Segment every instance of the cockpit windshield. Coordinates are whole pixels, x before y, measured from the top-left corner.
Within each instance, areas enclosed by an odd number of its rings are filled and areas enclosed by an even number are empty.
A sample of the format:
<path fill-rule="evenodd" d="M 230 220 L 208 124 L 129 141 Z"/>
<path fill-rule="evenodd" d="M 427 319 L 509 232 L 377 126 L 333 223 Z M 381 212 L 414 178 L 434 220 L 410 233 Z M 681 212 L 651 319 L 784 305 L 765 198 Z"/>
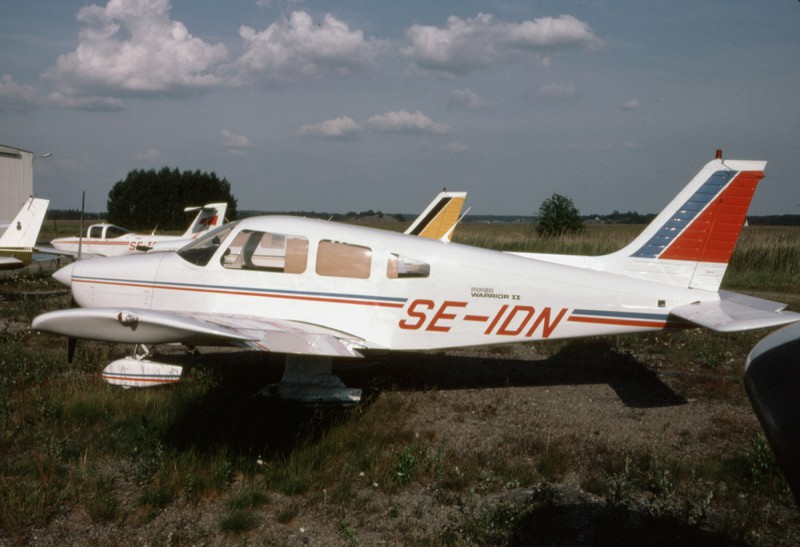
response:
<path fill-rule="evenodd" d="M 193 264 L 200 266 L 205 266 L 209 261 L 221 244 L 230 234 L 236 225 L 236 221 L 224 225 L 213 230 L 198 238 L 180 249 L 177 253 L 183 259 Z"/>

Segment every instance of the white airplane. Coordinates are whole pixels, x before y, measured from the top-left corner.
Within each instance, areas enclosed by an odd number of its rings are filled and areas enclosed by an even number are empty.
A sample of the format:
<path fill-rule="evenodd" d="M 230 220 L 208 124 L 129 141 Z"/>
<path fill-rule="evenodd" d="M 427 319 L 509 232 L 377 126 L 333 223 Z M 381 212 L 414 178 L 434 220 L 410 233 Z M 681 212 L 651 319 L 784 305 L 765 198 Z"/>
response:
<path fill-rule="evenodd" d="M 18 269 L 29 265 L 33 260 L 33 247 L 35 246 L 50 200 L 30 197 L 13 220 L 7 227 L 0 238 L 0 270 Z"/>
<path fill-rule="evenodd" d="M 111 384 L 142 386 L 179 381 L 181 368 L 149 360 L 149 344 L 228 345 L 286 354 L 285 376 L 273 390 L 286 399 L 359 401 L 360 390 L 347 388 L 331 371 L 332 357 L 356 358 L 390 350 L 422 350 L 649 331 L 700 326 L 723 332 L 772 327 L 800 320 L 800 314 L 784 310 L 784 304 L 717 290 L 766 162 L 716 159 L 708 163 L 639 237 L 621 251 L 604 257 L 586 258 L 512 254 L 356 226 L 285 216 L 253 217 L 217 228 L 176 252 L 73 262 L 53 275 L 69 287 L 79 308 L 48 312 L 35 318 L 32 328 L 73 337 L 136 344 L 133 356 L 110 363 L 102 374 Z"/>
<path fill-rule="evenodd" d="M 41 250 L 52 253 L 86 257 L 115 256 L 143 253 L 157 246 L 162 251 L 176 250 L 206 232 L 223 224 L 227 207 L 227 203 L 214 203 L 199 207 L 186 207 L 185 212 L 198 211 L 197 215 L 184 234 L 178 236 L 134 233 L 120 227 L 106 223 L 92 225 L 87 229 L 86 237 L 74 237 L 58 238 L 51 241 L 52 249 L 42 247 Z"/>

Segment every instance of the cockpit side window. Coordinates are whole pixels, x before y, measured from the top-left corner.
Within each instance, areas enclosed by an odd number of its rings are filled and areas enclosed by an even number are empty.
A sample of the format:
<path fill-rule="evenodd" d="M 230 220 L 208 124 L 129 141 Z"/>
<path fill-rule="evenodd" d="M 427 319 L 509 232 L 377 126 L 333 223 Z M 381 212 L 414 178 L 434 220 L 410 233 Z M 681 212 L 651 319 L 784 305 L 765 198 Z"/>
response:
<path fill-rule="evenodd" d="M 423 261 L 394 253 L 390 253 L 387 269 L 387 277 L 391 279 L 418 278 L 425 278 L 430 276 L 430 265 Z"/>
<path fill-rule="evenodd" d="M 182 248 L 177 252 L 178 256 L 191 263 L 200 266 L 206 266 L 221 244 L 230 234 L 237 223 L 230 223 L 215 229 L 196 239 Z"/>
<path fill-rule="evenodd" d="M 317 254 L 316 273 L 323 276 L 343 277 L 365 279 L 369 278 L 371 265 L 372 253 L 371 249 L 367 247 L 322 239 L 319 243 Z"/>
<path fill-rule="evenodd" d="M 308 240 L 303 237 L 283 234 L 248 230 L 242 230 L 234 238 L 230 245 L 223 254 L 221 261 L 224 268 L 300 274 L 306 270 L 308 254 Z"/>
<path fill-rule="evenodd" d="M 114 238 L 119 237 L 130 232 L 123 228 L 117 226 L 109 225 L 106 230 L 106 238 Z"/>
<path fill-rule="evenodd" d="M 102 238 L 102 234 L 103 226 L 99 225 L 94 225 L 89 227 L 88 237 L 93 238 Z"/>

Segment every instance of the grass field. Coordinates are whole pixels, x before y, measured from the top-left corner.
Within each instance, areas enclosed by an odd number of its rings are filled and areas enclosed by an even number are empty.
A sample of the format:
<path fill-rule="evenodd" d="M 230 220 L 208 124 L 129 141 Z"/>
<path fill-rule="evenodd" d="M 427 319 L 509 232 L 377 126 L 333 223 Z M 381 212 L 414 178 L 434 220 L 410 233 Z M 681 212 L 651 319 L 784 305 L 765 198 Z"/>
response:
<path fill-rule="evenodd" d="M 740 379 L 746 353 L 765 332 L 724 335 L 695 331 L 551 342 L 517 349 L 491 348 L 480 354 L 465 352 L 406 355 L 346 377 L 365 388 L 368 401 L 356 410 L 305 407 L 255 398 L 254 391 L 281 376 L 281 360 L 250 353 L 174 358 L 207 366 L 191 367 L 184 382 L 165 389 L 125 391 L 103 384 L 98 373 L 106 363 L 130 350 L 119 345 L 82 342 L 74 364 L 65 364 L 65 339 L 32 332 L 27 328 L 36 314 L 69 306 L 69 296 L 46 274 L 33 270 L 0 279 L 0 340 L 0 544 L 108 543 L 211 544 L 223 543 L 322 544 L 525 544 L 533 538 L 553 545 L 568 544 L 562 533 L 589 520 L 593 528 L 586 544 L 619 544 L 651 537 L 654 544 L 773 545 L 800 541 L 800 515 L 749 410 Z M 588 375 L 610 375 L 612 385 L 632 376 L 654 389 L 641 397 L 680 398 L 713 408 L 712 426 L 676 425 L 695 403 L 680 407 L 649 443 L 618 444 L 568 428 L 532 427 L 521 436 L 506 412 L 530 401 L 529 390 L 544 394 L 538 374 L 561 374 L 567 364 Z M 725 287 L 781 300 L 800 310 L 800 254 L 797 228 L 746 227 L 726 276 Z M 590 225 L 585 234 L 556 240 L 540 240 L 528 225 L 459 225 L 457 242 L 514 251 L 596 254 L 611 252 L 631 240 L 642 227 Z M 644 432 L 649 407 L 633 406 L 623 427 Z M 550 389 L 573 390 L 585 382 L 570 376 Z M 75 223 L 60 223 L 45 236 L 73 234 Z M 473 422 L 478 429 L 450 436 Z M 563 415 L 576 403 L 563 400 Z M 632 373 L 617 380 L 613 369 Z"/>

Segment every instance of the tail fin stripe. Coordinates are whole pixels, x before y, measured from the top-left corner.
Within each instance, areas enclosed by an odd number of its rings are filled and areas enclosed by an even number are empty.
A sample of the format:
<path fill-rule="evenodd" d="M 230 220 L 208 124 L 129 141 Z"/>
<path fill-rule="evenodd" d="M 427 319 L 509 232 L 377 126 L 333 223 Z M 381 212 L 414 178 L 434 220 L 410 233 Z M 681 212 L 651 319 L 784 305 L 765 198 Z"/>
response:
<path fill-rule="evenodd" d="M 437 203 L 433 209 L 429 212 L 415 230 L 411 231 L 410 234 L 417 236 L 429 226 L 433 220 L 452 200 L 452 198 L 445 198 Z"/>
<path fill-rule="evenodd" d="M 658 258 L 719 263 L 725 263 L 729 261 L 745 219 L 749 205 L 758 183 L 763 176 L 763 172 L 750 171 L 739 173 L 725 189 L 687 229 Z"/>
<path fill-rule="evenodd" d="M 715 171 L 698 189 L 653 236 L 641 248 L 630 256 L 640 258 L 667 258 L 662 255 L 679 239 L 684 240 L 683 235 L 689 227 L 695 225 L 707 212 L 710 204 L 726 187 L 738 172 L 734 171 Z M 695 237 L 686 237 L 686 242 Z"/>

